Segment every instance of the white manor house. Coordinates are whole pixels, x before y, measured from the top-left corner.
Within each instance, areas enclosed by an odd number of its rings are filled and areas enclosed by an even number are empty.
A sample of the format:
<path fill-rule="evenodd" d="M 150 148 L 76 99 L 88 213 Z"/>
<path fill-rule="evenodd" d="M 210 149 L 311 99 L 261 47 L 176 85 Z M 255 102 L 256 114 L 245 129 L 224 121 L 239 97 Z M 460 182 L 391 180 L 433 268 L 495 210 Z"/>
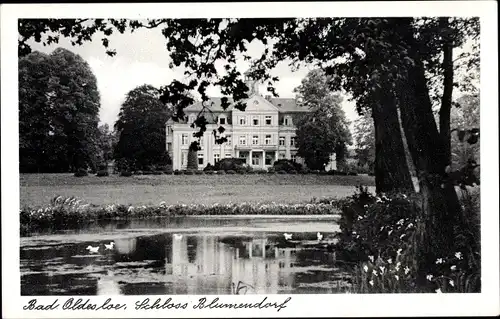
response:
<path fill-rule="evenodd" d="M 214 165 L 218 160 L 235 157 L 244 159 L 246 163 L 256 169 L 266 169 L 273 166 L 273 163 L 279 159 L 289 159 L 303 164 L 303 160 L 297 156 L 297 150 L 294 125 L 300 115 L 309 111 L 307 107 L 303 106 L 293 98 L 275 98 L 261 96 L 257 88 L 258 84 L 254 81 L 248 81 L 246 85 L 251 88 L 247 99 L 242 102 L 246 103 L 246 111 L 241 111 L 230 105 L 225 111 L 221 106 L 221 98 L 212 98 L 208 103 L 210 111 L 203 113 L 209 123 L 206 131 L 200 142 L 201 149 L 198 153 L 198 168 L 203 169 L 208 164 Z M 166 122 L 166 148 L 172 160 L 172 169 L 177 170 L 184 170 L 187 166 L 189 146 L 191 142 L 198 139 L 192 135 L 197 130 L 190 127 L 203 107 L 200 101 L 184 109 L 188 120 L 183 122 L 175 122 L 171 119 Z M 222 144 L 216 144 L 212 131 L 220 126 L 226 128 L 222 136 L 226 137 L 228 141 Z M 333 154 L 331 160 L 326 169 L 336 168 Z"/>

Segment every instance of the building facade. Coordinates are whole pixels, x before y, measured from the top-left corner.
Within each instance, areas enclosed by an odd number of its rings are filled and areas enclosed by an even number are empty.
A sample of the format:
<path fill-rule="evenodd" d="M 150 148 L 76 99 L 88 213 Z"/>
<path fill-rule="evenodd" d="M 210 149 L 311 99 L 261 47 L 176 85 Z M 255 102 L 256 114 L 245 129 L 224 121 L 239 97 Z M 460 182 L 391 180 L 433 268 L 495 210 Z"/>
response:
<path fill-rule="evenodd" d="M 221 98 L 213 98 L 208 102 L 210 111 L 204 111 L 204 115 L 208 121 L 207 130 L 200 141 L 201 149 L 198 153 L 198 168 L 203 169 L 208 163 L 212 165 L 224 158 L 241 158 L 249 165 L 255 169 L 266 169 L 273 166 L 274 162 L 280 159 L 289 159 L 303 164 L 303 160 L 297 154 L 297 149 L 295 132 L 298 119 L 310 110 L 292 98 L 272 98 L 268 96 L 264 97 L 259 93 L 255 81 L 246 84 L 251 88 L 249 96 L 244 102 L 246 106 L 245 111 L 241 111 L 231 106 L 225 110 L 221 107 Z M 201 102 L 197 102 L 183 110 L 187 116 L 187 121 L 181 122 L 168 121 L 166 125 L 166 148 L 172 160 L 173 170 L 186 170 L 190 143 L 198 138 L 192 136 L 196 130 L 191 127 L 197 116 L 203 108 Z M 222 144 L 216 144 L 212 131 L 220 126 L 223 126 L 225 130 L 222 136 L 226 137 L 228 141 Z M 332 162 L 328 166 L 333 167 Z"/>

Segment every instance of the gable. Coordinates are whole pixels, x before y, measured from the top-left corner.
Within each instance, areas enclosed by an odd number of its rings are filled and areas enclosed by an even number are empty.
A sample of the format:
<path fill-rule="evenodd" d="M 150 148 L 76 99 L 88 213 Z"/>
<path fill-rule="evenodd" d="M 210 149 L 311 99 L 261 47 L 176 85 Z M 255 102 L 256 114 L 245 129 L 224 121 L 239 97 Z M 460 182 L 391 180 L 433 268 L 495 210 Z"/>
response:
<path fill-rule="evenodd" d="M 268 101 L 263 97 L 259 95 L 256 94 L 251 96 L 245 101 L 246 107 L 245 112 L 278 112 L 278 108 Z M 233 109 L 233 112 L 242 112 L 236 109 Z"/>

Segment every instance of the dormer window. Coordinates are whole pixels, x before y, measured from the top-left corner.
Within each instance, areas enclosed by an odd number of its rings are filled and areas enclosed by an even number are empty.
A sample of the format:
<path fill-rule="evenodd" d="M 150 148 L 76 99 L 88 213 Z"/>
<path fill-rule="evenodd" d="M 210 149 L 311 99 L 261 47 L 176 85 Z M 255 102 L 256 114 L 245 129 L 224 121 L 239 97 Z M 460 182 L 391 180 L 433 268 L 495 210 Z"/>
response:
<path fill-rule="evenodd" d="M 225 125 L 226 123 L 226 118 L 224 116 L 220 116 L 222 117 L 219 117 L 219 124 L 221 125 Z"/>

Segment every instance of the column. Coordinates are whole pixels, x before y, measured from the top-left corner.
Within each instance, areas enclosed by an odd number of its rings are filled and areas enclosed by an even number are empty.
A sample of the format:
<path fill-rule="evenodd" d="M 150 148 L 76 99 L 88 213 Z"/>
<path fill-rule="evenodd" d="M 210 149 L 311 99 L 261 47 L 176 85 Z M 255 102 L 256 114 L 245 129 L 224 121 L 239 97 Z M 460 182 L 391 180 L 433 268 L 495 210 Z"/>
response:
<path fill-rule="evenodd" d="M 266 153 L 264 149 L 263 154 L 263 160 L 262 167 L 264 170 L 265 167 Z"/>
<path fill-rule="evenodd" d="M 262 241 L 262 256 L 264 259 L 266 255 L 265 251 L 266 253 L 265 245 L 266 243 L 264 238 Z"/>
<path fill-rule="evenodd" d="M 249 152 L 249 162 L 248 164 L 252 165 L 253 163 L 252 159 L 253 157 L 253 152 L 251 149 Z"/>
<path fill-rule="evenodd" d="M 238 158 L 239 158 L 239 150 L 236 150 L 236 152 L 235 157 Z"/>
<path fill-rule="evenodd" d="M 252 256 L 253 252 L 253 242 L 250 242 L 249 245 L 248 250 L 249 248 L 249 258 L 250 258 L 254 257 Z"/>
<path fill-rule="evenodd" d="M 273 160 L 278 161 L 278 150 L 276 150 L 275 153 L 275 159 Z"/>

